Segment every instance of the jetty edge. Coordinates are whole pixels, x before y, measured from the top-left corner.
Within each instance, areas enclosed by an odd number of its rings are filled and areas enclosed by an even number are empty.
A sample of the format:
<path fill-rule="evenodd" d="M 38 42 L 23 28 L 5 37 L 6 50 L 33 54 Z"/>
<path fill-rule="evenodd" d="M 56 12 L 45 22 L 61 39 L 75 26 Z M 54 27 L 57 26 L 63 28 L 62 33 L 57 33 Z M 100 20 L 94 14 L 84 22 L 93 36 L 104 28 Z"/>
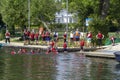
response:
<path fill-rule="evenodd" d="M 107 48 L 109 47 L 104 46 L 103 49 L 99 50 L 97 47 L 89 48 L 84 48 L 84 51 L 80 51 L 80 48 L 76 47 L 73 48 L 71 47 L 68 48 L 68 52 L 82 53 L 84 53 L 86 56 L 91 57 L 107 58 L 109 58 L 114 59 L 115 57 L 116 56 L 112 53 L 102 51 Z M 40 45 L 24 45 L 24 43 L 20 42 L 11 42 L 10 44 L 6 44 L 4 41 L 0 41 L 0 44 L 3 44 L 4 47 L 9 47 L 13 48 L 11 47 L 16 48 L 26 48 L 39 49 L 43 51 L 46 51 L 48 48 L 48 46 Z M 58 47 L 58 52 L 62 52 L 63 50 L 63 48 L 62 47 Z"/>
<path fill-rule="evenodd" d="M 31 48 L 38 49 L 38 48 L 42 50 L 47 50 L 48 48 L 48 46 L 42 45 L 24 45 L 24 43 L 20 42 L 11 42 L 10 44 L 6 44 L 4 41 L 0 41 L 0 44 L 2 44 L 4 48 L 5 47 L 11 47 L 12 49 L 12 47 L 16 48 L 14 47 L 19 48 Z M 78 47 L 73 47 L 75 48 L 71 47 L 68 47 L 68 52 L 75 52 L 80 51 L 80 48 Z M 99 48 L 93 47 L 91 48 L 84 48 L 84 51 L 94 51 L 98 49 Z M 63 47 L 58 47 L 57 50 L 58 48 L 58 52 L 63 52 Z"/>

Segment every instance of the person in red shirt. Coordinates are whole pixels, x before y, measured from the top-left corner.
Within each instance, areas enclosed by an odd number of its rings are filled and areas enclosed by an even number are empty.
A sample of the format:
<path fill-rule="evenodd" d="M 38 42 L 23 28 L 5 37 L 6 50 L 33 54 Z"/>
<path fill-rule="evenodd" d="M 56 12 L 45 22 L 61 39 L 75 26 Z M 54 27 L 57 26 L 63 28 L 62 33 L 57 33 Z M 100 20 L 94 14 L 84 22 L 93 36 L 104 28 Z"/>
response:
<path fill-rule="evenodd" d="M 30 43 L 30 37 L 29 37 L 31 33 L 29 29 L 27 31 L 27 41 L 29 45 Z"/>
<path fill-rule="evenodd" d="M 85 41 L 82 39 L 81 38 L 80 45 L 80 51 L 83 51 L 84 49 Z"/>
<path fill-rule="evenodd" d="M 32 42 L 33 45 L 34 43 L 35 38 L 34 40 L 34 38 L 35 34 L 33 29 L 32 32 L 30 34 L 30 39 Z"/>
<path fill-rule="evenodd" d="M 37 33 L 36 31 L 34 38 L 35 36 L 35 40 L 37 46 L 38 45 L 39 35 L 38 31 Z"/>
<path fill-rule="evenodd" d="M 50 41 L 50 32 L 46 31 L 45 36 L 46 36 L 45 39 L 48 45 L 49 45 Z"/>
<path fill-rule="evenodd" d="M 24 48 L 20 48 L 18 51 L 19 54 L 27 53 L 27 50 Z"/>
<path fill-rule="evenodd" d="M 55 46 L 52 47 L 52 51 L 54 54 L 58 54 L 58 52 L 56 48 L 55 47 Z"/>
<path fill-rule="evenodd" d="M 67 42 L 64 42 L 63 47 L 63 51 L 66 52 L 67 52 Z"/>
<path fill-rule="evenodd" d="M 6 31 L 5 36 L 5 43 L 10 43 L 10 33 L 7 29 Z"/>
<path fill-rule="evenodd" d="M 115 44 L 115 37 L 113 36 L 111 36 L 110 39 L 112 43 L 112 46 L 116 45 Z"/>
<path fill-rule="evenodd" d="M 91 47 L 92 33 L 90 31 L 89 34 L 88 32 L 86 36 L 87 38 L 87 47 Z"/>
<path fill-rule="evenodd" d="M 28 41 L 28 36 L 27 29 L 24 29 L 23 36 L 24 42 L 24 46 Z"/>
<path fill-rule="evenodd" d="M 97 41 L 98 39 L 98 44 L 99 48 L 100 48 L 102 44 L 102 40 L 104 37 L 104 35 L 99 31 L 97 35 L 96 34 Z"/>
<path fill-rule="evenodd" d="M 42 37 L 42 41 L 45 41 L 45 33 L 44 31 L 41 35 Z"/>
<path fill-rule="evenodd" d="M 11 55 L 17 54 L 16 53 L 14 49 L 11 51 Z"/>
<path fill-rule="evenodd" d="M 53 39 L 49 44 L 48 49 L 46 53 L 46 54 L 50 54 L 48 53 L 53 52 L 55 54 L 59 53 L 58 52 L 56 48 L 55 47 L 55 41 Z"/>
<path fill-rule="evenodd" d="M 63 36 L 64 40 L 65 43 L 67 40 L 67 32 L 65 32 Z"/>

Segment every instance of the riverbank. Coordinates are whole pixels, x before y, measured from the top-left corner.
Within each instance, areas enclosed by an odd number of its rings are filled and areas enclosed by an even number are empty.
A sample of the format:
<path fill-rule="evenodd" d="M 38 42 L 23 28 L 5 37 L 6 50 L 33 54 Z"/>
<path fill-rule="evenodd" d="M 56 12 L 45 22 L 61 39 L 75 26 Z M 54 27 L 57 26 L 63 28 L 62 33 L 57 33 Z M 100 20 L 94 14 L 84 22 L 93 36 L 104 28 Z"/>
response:
<path fill-rule="evenodd" d="M 4 47 L 13 47 L 26 48 L 32 48 L 36 49 L 34 48 L 38 49 L 39 48 L 41 50 L 45 50 L 45 52 L 48 48 L 48 46 L 44 45 L 24 45 L 24 43 L 20 42 L 12 42 L 9 44 L 5 44 L 5 42 L 4 41 L 0 41 L 1 45 L 2 43 Z M 71 47 L 68 47 L 68 52 L 73 52 L 80 51 L 80 48 L 78 47 L 73 47 L 75 48 Z M 85 51 L 94 51 L 98 49 L 96 47 L 90 48 L 85 47 L 84 50 Z M 58 47 L 58 52 L 63 52 L 63 47 Z"/>
<path fill-rule="evenodd" d="M 95 57 L 108 58 L 115 58 L 114 54 L 113 53 L 120 50 L 120 43 L 116 43 L 116 45 L 114 46 L 110 45 L 106 46 L 103 46 L 102 49 L 94 48 L 84 48 L 84 51 L 80 51 L 80 48 L 76 47 L 73 48 L 71 47 L 68 48 L 68 52 L 83 53 L 87 56 L 91 57 Z M 9 44 L 5 44 L 4 41 L 0 41 L 0 44 L 1 42 L 4 46 L 5 47 L 14 47 L 19 48 L 17 47 L 22 48 L 31 48 L 38 49 L 38 48 L 44 51 L 46 51 L 48 47 L 49 46 L 45 46 L 41 45 L 43 46 L 39 45 L 24 45 L 24 43 L 20 42 L 12 42 Z M 58 51 L 61 52 L 63 51 L 62 47 L 58 47 Z"/>

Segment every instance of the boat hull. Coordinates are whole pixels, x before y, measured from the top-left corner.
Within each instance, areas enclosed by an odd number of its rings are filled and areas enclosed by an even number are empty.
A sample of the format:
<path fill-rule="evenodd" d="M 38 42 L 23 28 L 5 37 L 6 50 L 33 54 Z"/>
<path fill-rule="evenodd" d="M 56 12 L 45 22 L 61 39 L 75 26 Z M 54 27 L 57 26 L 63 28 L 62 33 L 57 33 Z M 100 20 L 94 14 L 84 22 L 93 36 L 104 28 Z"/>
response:
<path fill-rule="evenodd" d="M 116 61 L 120 62 L 120 51 L 118 51 L 114 53 Z"/>

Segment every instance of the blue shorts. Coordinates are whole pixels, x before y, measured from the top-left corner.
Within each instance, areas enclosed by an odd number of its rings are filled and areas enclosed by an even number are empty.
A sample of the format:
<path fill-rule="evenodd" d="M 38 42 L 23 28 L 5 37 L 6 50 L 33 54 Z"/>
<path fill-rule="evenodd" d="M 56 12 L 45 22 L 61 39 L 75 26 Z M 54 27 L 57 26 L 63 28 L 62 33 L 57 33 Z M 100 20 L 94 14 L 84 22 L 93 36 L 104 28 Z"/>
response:
<path fill-rule="evenodd" d="M 78 41 L 81 40 L 79 38 L 75 38 L 77 42 Z"/>
<path fill-rule="evenodd" d="M 46 39 L 46 41 L 50 41 L 50 37 L 46 37 L 45 41 Z"/>

